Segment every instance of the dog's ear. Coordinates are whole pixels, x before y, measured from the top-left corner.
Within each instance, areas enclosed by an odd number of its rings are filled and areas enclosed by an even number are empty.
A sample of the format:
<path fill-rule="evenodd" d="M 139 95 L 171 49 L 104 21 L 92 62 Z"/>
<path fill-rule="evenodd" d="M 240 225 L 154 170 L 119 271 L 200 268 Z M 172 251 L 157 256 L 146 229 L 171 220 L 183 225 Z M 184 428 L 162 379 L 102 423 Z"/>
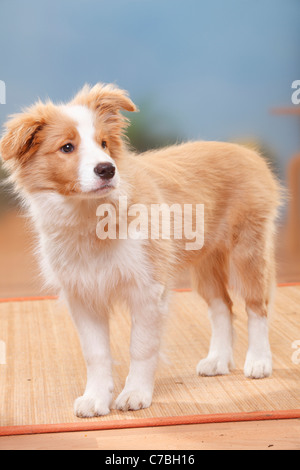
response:
<path fill-rule="evenodd" d="M 81 91 L 76 96 L 72 103 L 86 105 L 93 109 L 98 111 L 102 114 L 107 113 L 116 113 L 121 110 L 131 111 L 132 112 L 137 111 L 137 108 L 129 97 L 127 92 L 111 84 L 106 85 L 99 83 L 92 88 L 88 85 L 85 85 Z"/>
<path fill-rule="evenodd" d="M 5 162 L 6 160 L 15 159 L 21 162 L 25 161 L 36 152 L 40 143 L 39 134 L 45 123 L 41 116 L 36 112 L 32 112 L 28 111 L 28 112 L 13 115 L 10 120 L 6 124 L 6 130 L 0 142 L 0 154 Z"/>

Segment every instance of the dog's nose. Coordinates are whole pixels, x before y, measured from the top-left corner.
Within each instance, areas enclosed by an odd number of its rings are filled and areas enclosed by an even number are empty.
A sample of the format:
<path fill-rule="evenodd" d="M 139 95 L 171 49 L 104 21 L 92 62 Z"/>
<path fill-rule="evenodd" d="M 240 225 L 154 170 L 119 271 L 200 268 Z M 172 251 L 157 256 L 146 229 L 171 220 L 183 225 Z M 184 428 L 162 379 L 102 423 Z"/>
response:
<path fill-rule="evenodd" d="M 114 177 L 115 173 L 115 167 L 112 163 L 106 162 L 104 163 L 99 163 L 94 169 L 95 174 L 100 177 L 103 179 L 111 179 Z"/>

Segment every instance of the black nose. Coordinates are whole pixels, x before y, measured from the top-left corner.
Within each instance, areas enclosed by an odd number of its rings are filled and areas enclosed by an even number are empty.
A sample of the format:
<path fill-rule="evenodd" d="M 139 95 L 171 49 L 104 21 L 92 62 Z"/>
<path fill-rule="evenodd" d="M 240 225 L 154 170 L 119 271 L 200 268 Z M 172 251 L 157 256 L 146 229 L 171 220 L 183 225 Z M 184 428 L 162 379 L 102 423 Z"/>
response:
<path fill-rule="evenodd" d="M 112 163 L 106 162 L 104 163 L 99 163 L 94 169 L 95 174 L 100 177 L 103 179 L 111 179 L 114 177 L 115 173 L 115 167 Z"/>

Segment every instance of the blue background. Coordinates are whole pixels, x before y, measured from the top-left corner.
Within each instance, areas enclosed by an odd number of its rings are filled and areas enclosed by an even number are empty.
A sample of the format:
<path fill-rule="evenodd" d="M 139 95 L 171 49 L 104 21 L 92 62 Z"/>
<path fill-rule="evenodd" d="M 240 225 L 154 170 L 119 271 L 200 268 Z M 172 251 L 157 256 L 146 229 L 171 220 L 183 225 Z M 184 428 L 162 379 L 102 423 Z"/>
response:
<path fill-rule="evenodd" d="M 288 159 L 300 149 L 300 123 L 298 117 L 272 116 L 269 109 L 278 106 L 291 106 L 292 82 L 300 77 L 300 0 L 59 0 L 0 0 L 0 79 L 5 81 L 7 89 L 6 105 L 0 105 L 0 125 L 12 113 L 40 98 L 49 97 L 55 101 L 67 100 L 86 82 L 93 84 L 99 81 L 115 83 L 129 91 L 132 98 L 140 108 L 142 118 L 147 113 L 145 132 L 168 135 L 180 139 L 240 140 L 255 139 L 269 147 L 278 161 L 283 177 Z"/>

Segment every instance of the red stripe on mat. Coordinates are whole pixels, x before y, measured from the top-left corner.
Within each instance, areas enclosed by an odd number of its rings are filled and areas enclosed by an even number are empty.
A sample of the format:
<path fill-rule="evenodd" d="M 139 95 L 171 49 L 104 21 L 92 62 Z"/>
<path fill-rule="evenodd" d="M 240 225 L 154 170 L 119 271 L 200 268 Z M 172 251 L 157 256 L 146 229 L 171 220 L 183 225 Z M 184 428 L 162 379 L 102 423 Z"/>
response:
<path fill-rule="evenodd" d="M 24 297 L 6 298 L 0 298 L 0 303 L 18 302 L 27 301 L 32 301 L 51 300 L 56 300 L 59 298 L 56 296 L 42 296 L 38 297 Z"/>
<path fill-rule="evenodd" d="M 291 282 L 289 283 L 280 283 L 276 286 L 281 287 L 297 286 L 300 286 L 300 282 Z"/>
<path fill-rule="evenodd" d="M 279 283 L 278 282 L 277 287 L 285 287 L 300 286 L 300 282 L 288 282 L 286 283 Z M 190 288 L 177 288 L 179 289 L 174 289 L 174 291 L 179 292 L 190 292 L 193 290 Z"/>
<path fill-rule="evenodd" d="M 0 298 L 0 303 L 16 302 L 29 301 L 53 300 L 57 300 L 59 298 L 56 296 L 37 296 L 35 297 L 24 297 L 4 298 Z M 300 286 L 300 282 L 292 282 L 290 283 L 281 283 L 277 284 L 277 287 L 283 287 Z M 179 289 L 174 289 L 175 292 L 190 292 L 193 290 L 190 288 L 181 288 L 183 289 L 177 288 Z"/>
<path fill-rule="evenodd" d="M 21 435 L 69 432 L 106 430 L 166 426 L 196 424 L 219 423 L 229 422 L 258 421 L 288 419 L 300 419 L 300 410 L 296 410 L 287 410 L 232 413 L 182 416 L 154 418 L 117 420 L 107 421 L 66 423 L 58 424 L 34 425 L 10 426 L 0 427 L 0 436 Z"/>

